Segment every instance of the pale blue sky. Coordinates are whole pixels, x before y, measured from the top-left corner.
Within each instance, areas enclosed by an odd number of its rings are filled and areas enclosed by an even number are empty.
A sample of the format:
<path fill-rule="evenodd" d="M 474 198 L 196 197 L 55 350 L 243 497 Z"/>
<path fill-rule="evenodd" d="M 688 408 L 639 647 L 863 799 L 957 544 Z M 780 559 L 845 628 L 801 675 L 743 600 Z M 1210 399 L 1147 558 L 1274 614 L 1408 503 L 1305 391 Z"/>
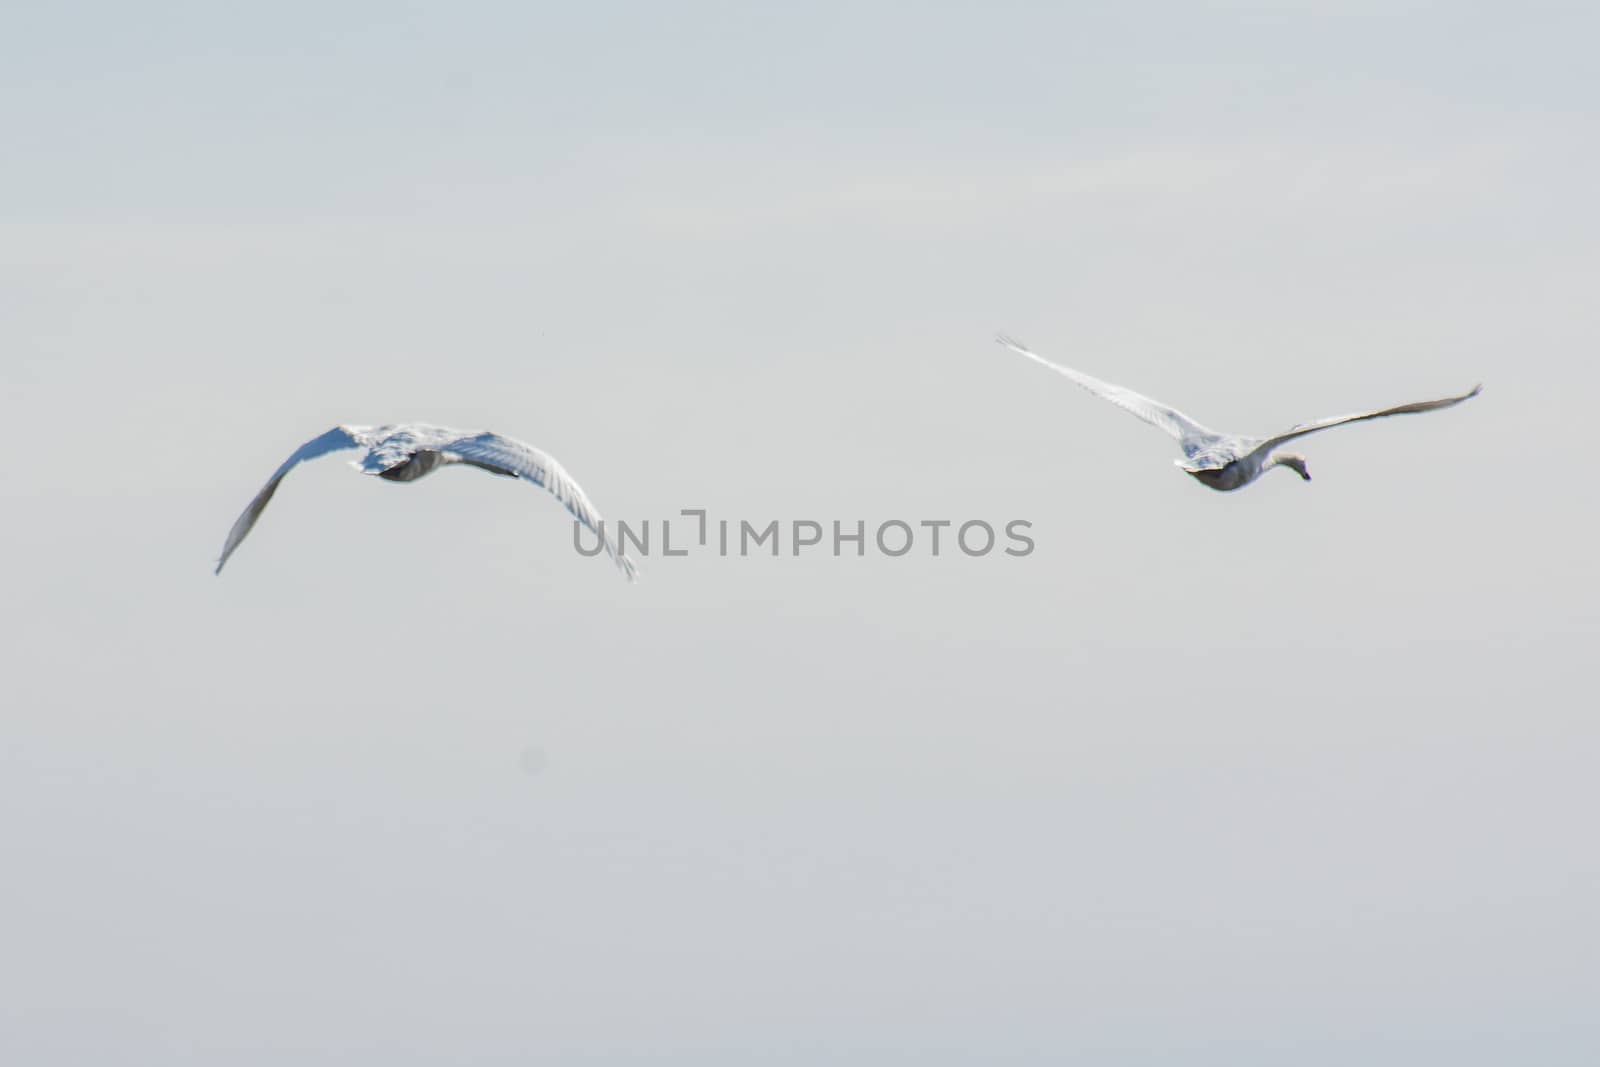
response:
<path fill-rule="evenodd" d="M 673 1063 L 1592 1064 L 1600 1053 L 1600 858 L 1591 842 L 1600 741 L 1590 690 L 1599 588 L 1586 410 L 1597 386 L 1596 16 L 1581 5 L 1155 4 L 1085 5 L 41 5 L 0 15 L 0 390 L 17 448 L 0 471 L 0 634 L 5 712 L 0 718 L 0 1060 L 31 1064 Z M 1038 548 L 1028 559 L 647 559 L 637 587 L 574 553 L 559 509 L 528 490 L 459 470 L 396 488 L 324 460 L 295 473 L 220 580 L 210 566 L 237 511 L 291 449 L 335 423 L 413 419 L 502 430 L 553 451 L 610 517 L 657 519 L 694 506 L 731 519 L 1030 519 Z M 1467 406 L 1308 438 L 1313 483 L 1277 473 L 1241 494 L 1210 494 L 1174 469 L 1163 437 L 991 343 L 995 330 L 1239 432 L 1486 385 Z"/>

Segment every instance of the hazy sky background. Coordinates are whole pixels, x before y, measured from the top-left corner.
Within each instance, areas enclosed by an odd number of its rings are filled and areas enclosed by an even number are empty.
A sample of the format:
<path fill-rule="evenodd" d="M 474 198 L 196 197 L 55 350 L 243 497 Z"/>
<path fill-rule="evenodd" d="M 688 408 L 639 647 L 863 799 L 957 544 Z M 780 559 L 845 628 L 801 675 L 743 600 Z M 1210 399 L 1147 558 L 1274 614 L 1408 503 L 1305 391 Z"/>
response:
<path fill-rule="evenodd" d="M 0 383 L 12 449 L 0 472 L 0 1061 L 19 1064 L 1505 1064 L 1600 1060 L 1600 886 L 1594 458 L 1600 163 L 1592 6 L 1433 3 L 861 4 L 26 4 L 0 13 Z M 1033 556 L 645 560 L 639 585 L 572 553 L 565 516 L 534 492 L 466 470 L 396 488 L 324 460 L 296 472 L 220 580 L 210 567 L 235 514 L 293 447 L 336 423 L 412 420 L 494 428 L 553 451 L 611 518 L 656 519 L 696 506 L 728 519 L 1030 519 Z M 1278 472 L 1242 494 L 1212 494 L 1175 470 L 1165 437 L 991 343 L 1004 328 L 1050 356 L 1161 397 L 1219 428 L 1244 432 L 1486 385 L 1467 406 L 1307 438 L 1313 483 Z"/>

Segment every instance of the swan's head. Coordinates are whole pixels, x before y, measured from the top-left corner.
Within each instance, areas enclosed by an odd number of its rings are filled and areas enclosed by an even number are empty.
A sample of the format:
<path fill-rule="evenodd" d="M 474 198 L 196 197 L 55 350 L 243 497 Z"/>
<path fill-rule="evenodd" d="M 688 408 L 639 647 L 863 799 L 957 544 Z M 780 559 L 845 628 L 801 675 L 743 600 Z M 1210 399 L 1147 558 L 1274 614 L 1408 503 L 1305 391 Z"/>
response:
<path fill-rule="evenodd" d="M 1303 455 L 1292 453 L 1282 453 L 1273 455 L 1271 466 L 1283 466 L 1292 470 L 1300 476 L 1303 480 L 1310 481 L 1311 477 L 1308 470 L 1306 460 Z"/>

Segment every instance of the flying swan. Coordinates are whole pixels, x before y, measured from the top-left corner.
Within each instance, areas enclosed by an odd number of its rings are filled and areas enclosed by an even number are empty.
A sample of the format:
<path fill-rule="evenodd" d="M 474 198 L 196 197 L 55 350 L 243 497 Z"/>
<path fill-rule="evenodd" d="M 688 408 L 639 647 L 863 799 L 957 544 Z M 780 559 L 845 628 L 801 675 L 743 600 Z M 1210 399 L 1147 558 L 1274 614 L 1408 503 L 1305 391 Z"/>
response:
<path fill-rule="evenodd" d="M 1346 423 L 1402 414 L 1424 412 L 1452 406 L 1479 394 L 1481 385 L 1460 396 L 1406 404 L 1357 414 L 1329 417 L 1297 425 L 1284 432 L 1264 439 L 1218 433 L 1204 427 L 1177 410 L 1138 393 L 1044 359 L 1003 333 L 996 338 L 1002 345 L 1057 372 L 1092 393 L 1107 400 L 1164 431 L 1180 442 L 1185 458 L 1173 462 L 1208 487 L 1220 491 L 1236 490 L 1249 484 L 1266 471 L 1281 465 L 1294 471 L 1307 481 L 1311 478 L 1303 455 L 1274 450 L 1289 440 Z"/>
<path fill-rule="evenodd" d="M 286 475 L 299 463 L 341 450 L 358 449 L 362 452 L 351 463 L 358 471 L 396 482 L 411 482 L 449 464 L 467 464 L 498 475 L 523 479 L 548 491 L 584 526 L 600 534 L 606 551 L 631 582 L 637 572 L 632 560 L 622 556 L 613 540 L 605 537 L 600 516 L 583 491 L 562 466 L 546 453 L 522 442 L 490 432 L 462 431 L 416 423 L 377 427 L 338 426 L 302 445 L 281 465 L 245 509 L 230 530 L 216 566 L 217 574 L 253 527 Z"/>

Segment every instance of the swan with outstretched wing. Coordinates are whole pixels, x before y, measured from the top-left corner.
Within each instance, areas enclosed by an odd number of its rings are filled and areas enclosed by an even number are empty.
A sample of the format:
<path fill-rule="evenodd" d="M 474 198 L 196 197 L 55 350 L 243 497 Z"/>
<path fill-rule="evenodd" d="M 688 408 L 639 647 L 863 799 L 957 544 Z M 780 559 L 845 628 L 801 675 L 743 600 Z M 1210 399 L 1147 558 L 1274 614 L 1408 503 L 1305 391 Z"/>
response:
<path fill-rule="evenodd" d="M 1304 455 L 1275 450 L 1289 440 L 1344 424 L 1395 415 L 1424 412 L 1449 407 L 1479 394 L 1481 385 L 1462 395 L 1327 418 L 1295 426 L 1277 435 L 1261 438 L 1219 433 L 1206 428 L 1174 408 L 1129 389 L 1109 383 L 1041 357 L 1013 339 L 1001 334 L 997 339 L 1004 346 L 1059 373 L 1091 393 L 1109 401 L 1176 438 L 1185 456 L 1174 463 L 1208 487 L 1221 491 L 1235 490 L 1251 483 L 1266 471 L 1279 466 L 1291 469 L 1307 481 L 1311 480 Z"/>
<path fill-rule="evenodd" d="M 499 475 L 524 480 L 549 492 L 578 522 L 600 536 L 607 553 L 631 582 L 637 573 L 634 563 L 623 555 L 615 541 L 605 535 L 602 519 L 583 491 L 562 466 L 545 452 L 519 441 L 492 432 L 464 431 L 415 423 L 375 427 L 338 426 L 302 445 L 280 466 L 237 519 L 229 533 L 216 566 L 217 575 L 254 526 L 286 475 L 298 464 L 336 451 L 359 450 L 351 465 L 363 473 L 398 482 L 410 482 L 446 465 L 465 464 Z"/>

